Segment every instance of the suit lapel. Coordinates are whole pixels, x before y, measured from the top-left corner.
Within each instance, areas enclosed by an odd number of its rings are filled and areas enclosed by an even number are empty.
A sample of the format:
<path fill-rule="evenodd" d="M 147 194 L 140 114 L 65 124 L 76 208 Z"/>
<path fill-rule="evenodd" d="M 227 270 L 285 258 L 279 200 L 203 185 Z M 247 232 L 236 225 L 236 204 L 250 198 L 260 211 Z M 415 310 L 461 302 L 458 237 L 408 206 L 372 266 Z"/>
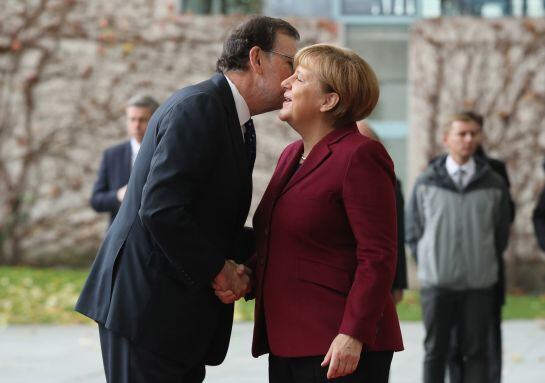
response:
<path fill-rule="evenodd" d="M 234 151 L 238 175 L 237 179 L 239 180 L 241 189 L 240 197 L 241 205 L 241 219 L 244 221 L 250 206 L 252 191 L 252 180 L 251 175 L 248 170 L 249 165 L 245 148 L 240 124 L 237 113 L 234 99 L 228 83 L 223 74 L 216 74 L 210 79 L 218 89 L 218 93 L 226 110 L 228 119 L 227 124 L 229 134 Z"/>
<path fill-rule="evenodd" d="M 217 74 L 212 77 L 211 81 L 218 87 L 220 97 L 228 115 L 228 128 L 232 144 L 235 149 L 235 154 L 237 162 L 237 167 L 243 179 L 248 175 L 247 168 L 248 170 L 248 162 L 244 145 L 241 128 L 237 113 L 234 99 L 231 90 L 227 81 L 223 74 Z"/>
<path fill-rule="evenodd" d="M 122 160 L 124 165 L 122 170 L 123 172 L 121 176 L 125 185 L 127 184 L 129 179 L 132 168 L 132 150 L 130 140 L 125 144 L 123 155 L 123 159 Z"/>

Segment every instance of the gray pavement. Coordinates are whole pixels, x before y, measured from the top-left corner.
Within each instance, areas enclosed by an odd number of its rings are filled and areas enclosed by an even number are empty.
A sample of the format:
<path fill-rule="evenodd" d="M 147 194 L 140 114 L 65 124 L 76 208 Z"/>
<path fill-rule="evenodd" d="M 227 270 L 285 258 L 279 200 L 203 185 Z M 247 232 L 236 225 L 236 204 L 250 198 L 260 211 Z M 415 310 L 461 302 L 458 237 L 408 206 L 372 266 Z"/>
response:
<path fill-rule="evenodd" d="M 0 383 L 27 383 L 31 382 L 52 383 L 104 383 L 97 330 L 94 326 L 11 326 L 0 329 Z M 545 321 L 505 321 L 503 325 L 504 343 L 504 383 L 545 383 Z M 267 383 L 267 360 L 265 356 L 254 360 L 250 355 L 252 325 L 247 323 L 235 325 L 230 349 L 226 361 L 221 366 L 208 368 L 205 382 L 218 383 Z M 406 350 L 395 354 L 392 366 L 391 383 L 416 383 L 421 381 L 422 347 L 423 331 L 422 324 L 418 322 L 402 322 L 402 328 Z"/>

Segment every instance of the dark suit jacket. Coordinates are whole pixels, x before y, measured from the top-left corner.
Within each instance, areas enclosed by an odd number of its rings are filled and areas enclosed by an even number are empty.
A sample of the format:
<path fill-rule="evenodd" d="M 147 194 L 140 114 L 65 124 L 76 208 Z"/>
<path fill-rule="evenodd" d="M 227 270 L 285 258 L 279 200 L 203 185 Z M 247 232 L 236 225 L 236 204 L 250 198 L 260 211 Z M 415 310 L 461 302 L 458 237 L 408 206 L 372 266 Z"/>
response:
<path fill-rule="evenodd" d="M 251 197 L 251 180 L 241 131 L 232 94 L 224 75 L 217 74 L 209 80 L 176 92 L 153 114 L 131 174 L 125 199 L 100 249 L 76 306 L 76 310 L 101 323 L 107 328 L 156 353 L 189 364 L 199 361 L 219 365 L 225 356 L 231 331 L 233 305 L 224 305 L 215 296 L 210 283 L 223 267 L 226 258 L 241 260 L 236 243 L 249 209 Z"/>
<path fill-rule="evenodd" d="M 540 194 L 539 199 L 534 209 L 532 216 L 536 237 L 538 241 L 539 247 L 545 252 L 545 187 Z M 545 170 L 545 161 L 543 166 Z"/>
<path fill-rule="evenodd" d="M 300 140 L 287 147 L 281 156 L 273 176 L 254 216 L 254 224 L 257 240 L 255 328 L 252 350 L 254 357 L 268 352 L 287 357 L 325 355 L 335 336 L 339 333 L 347 334 L 363 341 L 365 350 L 399 350 L 403 348 L 397 315 L 390 292 L 395 272 L 396 258 L 396 230 L 395 179 L 392 161 L 381 144 L 361 135 L 354 124 L 344 128 L 338 128 L 320 141 L 297 171 L 293 173 L 303 151 L 303 145 Z"/>
<path fill-rule="evenodd" d="M 404 201 L 401 181 L 396 178 L 396 204 L 397 226 L 397 260 L 395 276 L 392 289 L 402 290 L 408 288 L 407 275 L 405 241 L 404 214 Z"/>
<path fill-rule="evenodd" d="M 120 205 L 116 195 L 118 189 L 128 184 L 129 176 L 130 176 L 132 151 L 130 141 L 125 142 L 109 148 L 104 151 L 97 178 L 93 187 L 92 194 L 90 202 L 93 209 L 98 212 L 110 212 L 110 224 L 112 223 L 119 209 Z"/>

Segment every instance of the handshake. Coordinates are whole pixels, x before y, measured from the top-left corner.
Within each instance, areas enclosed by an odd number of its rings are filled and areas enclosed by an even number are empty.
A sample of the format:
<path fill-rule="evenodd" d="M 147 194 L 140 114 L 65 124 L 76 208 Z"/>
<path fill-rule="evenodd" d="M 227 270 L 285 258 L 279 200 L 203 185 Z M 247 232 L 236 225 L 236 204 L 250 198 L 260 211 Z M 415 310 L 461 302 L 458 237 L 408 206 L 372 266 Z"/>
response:
<path fill-rule="evenodd" d="M 252 270 L 242 264 L 238 264 L 232 260 L 226 260 L 222 270 L 217 274 L 212 283 L 215 294 L 223 303 L 230 304 L 244 296 L 252 290 Z"/>

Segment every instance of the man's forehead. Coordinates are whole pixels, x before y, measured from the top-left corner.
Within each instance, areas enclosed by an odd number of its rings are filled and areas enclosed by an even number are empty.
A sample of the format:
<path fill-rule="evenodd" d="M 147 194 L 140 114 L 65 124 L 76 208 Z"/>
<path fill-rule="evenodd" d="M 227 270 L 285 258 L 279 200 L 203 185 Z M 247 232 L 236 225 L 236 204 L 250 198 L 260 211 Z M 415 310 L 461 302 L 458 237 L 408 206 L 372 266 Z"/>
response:
<path fill-rule="evenodd" d="M 451 126 L 451 130 L 464 131 L 480 131 L 480 127 L 477 123 L 473 121 L 468 121 L 456 120 L 452 122 Z"/>
<path fill-rule="evenodd" d="M 126 110 L 127 110 L 127 114 L 147 114 L 151 113 L 151 111 L 148 107 L 134 106 L 128 106 Z"/>

